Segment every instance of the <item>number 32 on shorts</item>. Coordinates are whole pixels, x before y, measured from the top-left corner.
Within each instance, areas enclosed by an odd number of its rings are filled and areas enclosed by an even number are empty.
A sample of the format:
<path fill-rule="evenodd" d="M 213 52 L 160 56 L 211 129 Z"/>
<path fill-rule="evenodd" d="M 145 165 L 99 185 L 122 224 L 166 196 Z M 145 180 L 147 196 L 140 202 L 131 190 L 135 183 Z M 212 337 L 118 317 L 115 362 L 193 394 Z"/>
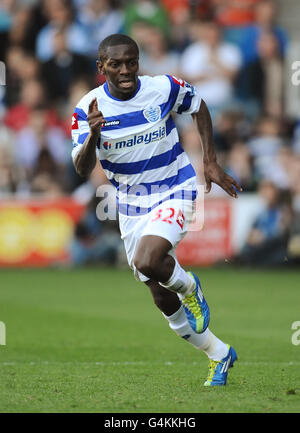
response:
<path fill-rule="evenodd" d="M 175 217 L 175 212 L 174 208 L 159 208 L 155 213 L 154 217 L 152 221 L 160 220 L 167 223 L 172 224 L 175 222 L 183 229 L 185 218 L 181 210 L 179 210 Z"/>

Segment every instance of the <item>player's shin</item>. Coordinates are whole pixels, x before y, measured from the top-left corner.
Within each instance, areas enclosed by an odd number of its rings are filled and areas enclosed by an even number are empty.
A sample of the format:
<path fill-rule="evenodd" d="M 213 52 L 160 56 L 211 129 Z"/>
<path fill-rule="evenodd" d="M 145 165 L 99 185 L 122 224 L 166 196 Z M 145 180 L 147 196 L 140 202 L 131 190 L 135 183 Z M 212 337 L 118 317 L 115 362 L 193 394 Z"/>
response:
<path fill-rule="evenodd" d="M 210 312 L 209 307 L 203 295 L 199 278 L 194 274 L 190 272 L 185 272 L 176 260 L 173 272 L 168 281 L 160 284 L 169 290 L 176 292 L 182 304 L 189 323 L 195 332 L 201 334 L 207 329 L 210 319 Z"/>

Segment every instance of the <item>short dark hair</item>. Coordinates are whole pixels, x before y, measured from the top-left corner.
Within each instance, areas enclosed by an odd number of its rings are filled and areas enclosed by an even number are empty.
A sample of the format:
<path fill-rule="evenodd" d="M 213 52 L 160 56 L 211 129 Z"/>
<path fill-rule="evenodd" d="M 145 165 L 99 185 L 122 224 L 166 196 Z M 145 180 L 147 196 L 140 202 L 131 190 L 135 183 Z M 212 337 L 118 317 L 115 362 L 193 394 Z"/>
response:
<path fill-rule="evenodd" d="M 126 35 L 122 34 L 113 34 L 102 40 L 103 41 L 99 44 L 98 51 L 98 56 L 99 60 L 104 61 L 107 57 L 107 48 L 114 46 L 121 45 L 130 45 L 135 48 L 138 54 L 139 54 L 139 49 L 137 43 L 130 37 Z"/>

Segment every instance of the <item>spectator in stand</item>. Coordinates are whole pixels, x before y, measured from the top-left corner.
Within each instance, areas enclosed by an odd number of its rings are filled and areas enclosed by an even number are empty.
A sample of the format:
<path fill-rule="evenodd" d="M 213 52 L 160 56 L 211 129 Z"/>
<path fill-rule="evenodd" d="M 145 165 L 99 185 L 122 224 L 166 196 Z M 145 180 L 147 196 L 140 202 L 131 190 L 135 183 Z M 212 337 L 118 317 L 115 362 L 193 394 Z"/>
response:
<path fill-rule="evenodd" d="M 10 107 L 15 104 L 19 101 L 21 89 L 23 84 L 28 81 L 39 80 L 40 74 L 40 65 L 36 58 L 30 53 L 25 51 L 21 48 L 17 46 L 12 46 L 7 50 L 6 63 L 6 88 L 5 101 L 7 106 Z"/>
<path fill-rule="evenodd" d="M 30 114 L 28 125 L 23 128 L 16 136 L 15 143 L 15 153 L 18 163 L 22 165 L 27 171 L 28 178 L 31 178 L 33 173 L 36 168 L 42 150 L 46 149 L 58 166 L 64 167 L 68 160 L 70 143 L 66 139 L 65 135 L 61 129 L 57 127 L 47 127 L 47 110 L 43 107 L 36 107 Z"/>
<path fill-rule="evenodd" d="M 18 184 L 21 182 L 22 174 L 22 168 L 15 163 L 14 156 L 7 147 L 3 147 L 0 143 L 0 196 L 12 194 L 16 192 L 18 188 Z"/>
<path fill-rule="evenodd" d="M 244 192 L 253 192 L 256 190 L 257 184 L 254 174 L 253 167 L 253 159 L 251 155 L 248 147 L 246 143 L 242 142 L 235 142 L 230 150 L 226 156 L 226 163 L 225 161 L 226 172 L 239 182 L 242 187 Z"/>
<path fill-rule="evenodd" d="M 290 145 L 284 142 L 284 145 L 279 148 L 275 156 L 274 160 L 272 164 L 272 169 L 269 170 L 269 177 L 271 181 L 280 189 L 285 190 L 291 190 L 292 186 L 291 181 L 290 174 L 291 167 L 295 156 Z"/>
<path fill-rule="evenodd" d="M 216 119 L 214 131 L 214 137 L 215 147 L 218 155 L 221 153 L 225 153 L 229 151 L 233 143 L 242 140 L 248 140 L 251 133 L 251 125 L 249 121 L 244 114 L 240 111 L 228 110 L 224 110 Z"/>
<path fill-rule="evenodd" d="M 30 185 L 31 193 L 36 194 L 43 195 L 49 197 L 56 197 L 62 195 L 65 191 L 65 185 L 66 179 L 65 179 L 63 167 L 55 161 L 52 154 L 49 149 L 45 147 L 41 147 L 38 154 L 34 168 L 30 177 Z"/>
<path fill-rule="evenodd" d="M 172 50 L 182 53 L 185 48 L 187 47 L 190 42 L 188 30 L 191 16 L 196 16 L 196 14 L 193 10 L 191 2 L 188 0 L 162 0 L 161 3 L 167 12 L 170 23 L 170 36 L 169 40 Z M 206 4 L 207 2 L 210 0 L 206 0 Z M 200 4 L 199 0 L 197 3 Z"/>
<path fill-rule="evenodd" d="M 258 192 L 264 204 L 264 209 L 257 217 L 253 224 L 244 246 L 236 262 L 243 264 L 263 266 L 274 265 L 279 265 L 285 262 L 287 255 L 288 233 L 290 224 L 292 220 L 292 214 L 290 206 L 282 199 L 280 191 L 271 181 L 263 180 L 259 186 Z"/>
<path fill-rule="evenodd" d="M 54 38 L 57 30 L 64 31 L 66 35 L 66 41 L 68 50 L 73 53 L 81 55 L 86 55 L 90 50 L 90 39 L 88 34 L 83 26 L 75 21 L 75 10 L 71 0 L 44 0 L 45 12 L 49 22 L 38 34 L 36 44 L 36 54 L 40 61 L 45 62 L 51 59 L 54 54 Z"/>
<path fill-rule="evenodd" d="M 0 134 L 1 138 L 0 145 L 0 196 L 8 194 L 12 194 L 17 192 L 21 183 L 25 180 L 25 173 L 23 168 L 21 165 L 17 164 L 14 151 L 14 147 L 11 145 L 14 141 L 14 135 L 8 128 L 4 126 L 0 119 Z"/>
<path fill-rule="evenodd" d="M 284 146 L 284 141 L 281 135 L 280 125 L 276 117 L 266 116 L 260 118 L 257 125 L 257 129 L 255 135 L 248 142 L 250 152 L 254 159 L 254 167 L 256 174 L 260 179 L 265 178 L 273 179 L 277 172 L 276 158 L 279 151 Z"/>
<path fill-rule="evenodd" d="M 34 53 L 35 49 L 35 42 L 38 32 L 48 23 L 43 13 L 43 8 L 44 0 L 41 1 L 37 0 L 24 1 L 8 0 L 2 0 L 0 7 L 0 59 L 6 58 L 7 49 L 14 45 L 18 46 L 27 52 Z"/>
<path fill-rule="evenodd" d="M 31 19 L 32 9 L 30 5 L 25 3 L 19 2 L 15 2 L 15 7 L 14 5 L 12 24 L 9 32 L 8 37 L 9 44 L 21 46 L 24 49 L 28 49 L 27 42 L 27 36 L 29 29 Z"/>
<path fill-rule="evenodd" d="M 90 63 L 85 56 L 73 53 L 67 48 L 66 34 L 65 31 L 57 30 L 53 37 L 53 57 L 42 65 L 42 75 L 45 86 L 48 91 L 47 96 L 49 101 L 58 104 L 65 104 L 70 95 L 70 85 L 79 78 L 90 77 L 94 74 Z"/>
<path fill-rule="evenodd" d="M 300 261 L 300 211 L 298 210 L 299 211 L 295 211 L 293 217 L 290 228 L 290 234 L 288 242 L 288 254 L 289 262 L 293 264 L 297 264 L 299 267 Z"/>
<path fill-rule="evenodd" d="M 23 49 L 17 46 L 12 46 L 7 49 L 6 56 L 4 57 L 6 65 L 6 79 L 5 98 L 5 102 L 7 108 L 15 104 L 19 101 L 22 81 L 22 65 L 24 57 L 24 53 Z"/>
<path fill-rule="evenodd" d="M 146 27 L 147 36 L 144 40 L 143 49 L 140 56 L 140 73 L 143 75 L 152 75 L 150 76 L 168 74 L 179 76 L 179 55 L 167 48 L 162 30 L 156 27 L 148 26 L 144 24 L 144 28 Z"/>
<path fill-rule="evenodd" d="M 190 6 L 190 2 L 187 0 L 161 0 L 161 3 L 166 11 L 172 24 L 177 22 L 179 16 L 183 16 L 181 15 L 188 16 L 189 14 Z"/>
<path fill-rule="evenodd" d="M 292 144 L 294 151 L 296 154 L 300 154 L 300 120 L 299 118 L 295 126 L 293 133 Z"/>
<path fill-rule="evenodd" d="M 187 48 L 191 41 L 190 40 L 189 33 L 190 17 L 187 13 L 178 14 L 178 15 L 173 18 L 173 22 L 171 27 L 170 44 L 172 50 L 177 52 L 180 54 Z M 175 22 L 175 17 L 177 18 Z"/>
<path fill-rule="evenodd" d="M 241 66 L 242 62 L 241 54 L 238 48 L 232 44 L 223 42 L 220 29 L 217 24 L 212 21 L 200 22 L 198 21 L 193 24 L 193 34 L 196 39 L 182 54 L 181 63 L 181 70 L 184 79 L 195 86 L 207 104 L 213 117 L 232 102 L 234 95 L 234 81 Z"/>
<path fill-rule="evenodd" d="M 244 26 L 252 24 L 255 18 L 254 9 L 253 11 L 254 6 L 262 0 L 211 0 L 214 7 L 214 15 L 216 22 L 220 25 L 225 27 L 229 27 Z"/>
<path fill-rule="evenodd" d="M 258 58 L 246 66 L 243 71 L 240 82 L 243 81 L 243 86 L 245 93 L 245 98 L 247 101 L 251 100 L 256 104 L 258 111 L 271 116 L 281 117 L 283 113 L 283 78 L 284 70 L 283 61 L 280 53 L 278 40 L 273 32 L 262 32 L 257 42 L 258 47 Z"/>
<path fill-rule="evenodd" d="M 258 157 L 267 155 L 274 156 L 282 145 L 283 141 L 281 137 L 281 126 L 277 119 L 271 116 L 262 116 L 257 122 L 255 128 L 254 137 L 250 139 L 248 144 L 252 153 L 254 157 Z"/>
<path fill-rule="evenodd" d="M 296 153 L 290 162 L 288 173 L 290 180 L 290 186 L 292 194 L 293 217 L 290 228 L 290 236 L 288 246 L 289 259 L 294 263 L 300 264 L 300 155 Z"/>
<path fill-rule="evenodd" d="M 20 101 L 16 104 L 11 107 L 7 112 L 4 118 L 4 123 L 10 128 L 15 131 L 19 131 L 28 125 L 31 113 L 38 106 L 46 104 L 45 90 L 41 82 L 33 79 L 22 83 L 20 94 Z M 47 116 L 47 125 L 58 125 L 59 122 L 57 114 L 52 108 L 47 108 L 46 112 Z"/>
<path fill-rule="evenodd" d="M 124 24 L 123 12 L 113 5 L 115 2 L 108 0 L 88 0 L 78 7 L 78 13 L 77 15 L 79 23 L 84 27 L 89 35 L 90 43 L 90 49 L 89 54 L 93 59 L 97 54 L 99 44 L 103 39 L 111 34 L 122 32 Z"/>
<path fill-rule="evenodd" d="M 13 17 L 14 0 L 5 0 L 0 3 L 0 59 L 4 59 L 5 57 L 6 46 L 8 45 L 8 34 L 11 27 L 12 27 Z"/>
<path fill-rule="evenodd" d="M 155 26 L 161 29 L 166 39 L 169 40 L 170 32 L 170 24 L 167 12 L 162 5 L 158 1 L 154 0 L 134 0 L 129 2 L 125 9 L 125 33 L 131 35 L 132 29 L 133 24 L 137 22 L 141 22 L 145 23 L 149 25 Z"/>
<path fill-rule="evenodd" d="M 289 181 L 290 189 L 292 193 L 293 201 L 293 207 L 294 211 L 300 213 L 300 155 L 294 154 L 292 154 L 292 156 L 289 161 L 289 163 L 287 167 L 287 172 L 289 177 Z"/>
<path fill-rule="evenodd" d="M 259 56 L 258 45 L 258 41 L 262 32 L 273 32 L 278 41 L 280 54 L 283 58 L 286 51 L 288 39 L 286 32 L 280 27 L 276 25 L 276 3 L 272 0 L 260 0 L 255 7 L 255 20 L 253 24 L 245 28 L 240 42 L 240 47 L 243 54 L 244 64 L 257 60 Z"/>

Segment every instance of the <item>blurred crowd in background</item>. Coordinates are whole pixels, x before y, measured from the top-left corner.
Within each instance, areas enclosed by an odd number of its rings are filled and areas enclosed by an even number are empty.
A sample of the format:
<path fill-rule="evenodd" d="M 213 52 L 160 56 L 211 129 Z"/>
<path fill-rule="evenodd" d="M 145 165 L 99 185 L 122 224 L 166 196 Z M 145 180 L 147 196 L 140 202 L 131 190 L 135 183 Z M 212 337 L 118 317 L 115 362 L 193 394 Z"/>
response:
<path fill-rule="evenodd" d="M 276 3 L 272 0 L 137 0 L 133 1 L 85 0 L 2 0 L 0 7 L 0 60 L 6 64 L 6 85 L 0 87 L 0 196 L 30 197 L 36 193 L 45 197 L 56 197 L 69 194 L 87 203 L 93 203 L 96 188 L 106 181 L 99 164 L 89 179 L 80 179 L 75 172 L 71 159 L 70 121 L 76 104 L 85 93 L 104 82 L 104 77 L 97 75 L 95 62 L 99 43 L 108 35 L 114 33 L 126 33 L 136 40 L 140 48 L 140 75 L 171 74 L 184 79 L 195 86 L 209 107 L 213 119 L 216 148 L 220 164 L 242 185 L 244 192 L 257 192 L 265 203 L 265 208 L 254 223 L 238 261 L 251 263 L 262 262 L 267 258 L 273 263 L 284 255 L 299 256 L 300 210 L 300 121 L 285 116 L 284 64 L 290 36 L 278 25 Z M 189 116 L 178 116 L 177 121 L 182 143 L 189 155 L 199 178 L 199 182 L 203 184 L 199 138 Z M 94 207 L 90 205 L 84 219 L 77 229 L 74 259 L 81 263 L 89 259 L 82 249 L 82 240 L 94 233 L 96 238 L 103 224 L 96 220 Z M 110 235 L 107 239 L 110 249 L 114 251 L 116 240 Z M 223 191 L 215 185 L 211 195 L 224 195 Z"/>

